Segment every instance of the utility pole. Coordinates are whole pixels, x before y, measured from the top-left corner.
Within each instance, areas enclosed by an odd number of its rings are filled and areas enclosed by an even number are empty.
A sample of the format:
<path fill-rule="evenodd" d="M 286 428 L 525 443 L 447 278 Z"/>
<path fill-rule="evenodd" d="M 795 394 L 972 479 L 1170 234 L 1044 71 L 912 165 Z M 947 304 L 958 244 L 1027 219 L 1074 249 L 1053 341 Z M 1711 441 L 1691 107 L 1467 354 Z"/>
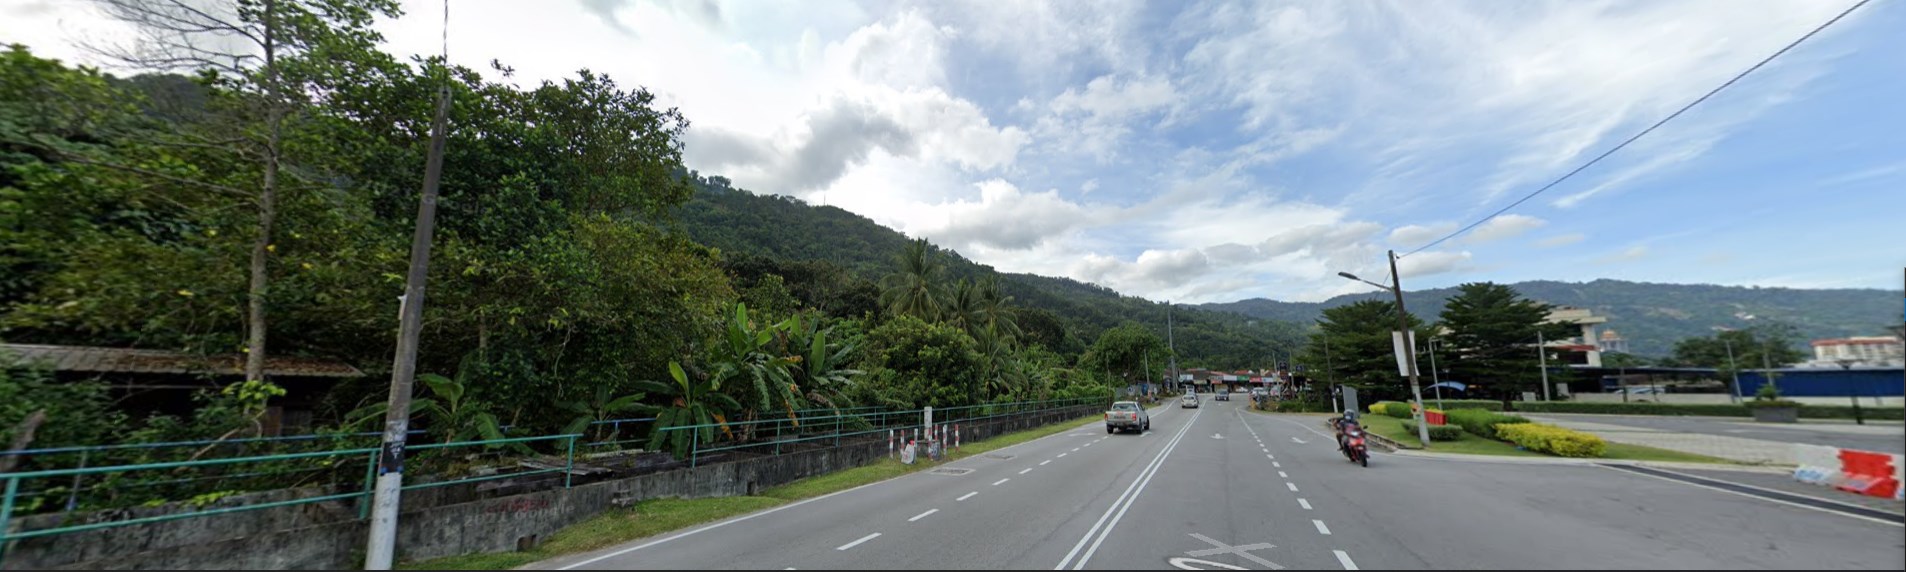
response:
<path fill-rule="evenodd" d="M 400 304 L 400 330 L 393 367 L 386 419 L 378 463 L 365 568 L 371 570 L 389 570 L 393 562 L 402 484 L 402 475 L 411 399 L 421 327 L 421 320 L 442 168 L 447 117 L 451 94 L 446 84 L 441 91 L 431 130 L 431 141 L 415 227 L 405 293 Z"/>
<path fill-rule="evenodd" d="M 1180 382 L 1180 376 L 1176 359 L 1175 344 L 1173 336 L 1173 328 L 1171 311 L 1173 303 L 1167 302 L 1168 334 L 1168 350 L 1170 353 L 1169 359 L 1170 379 L 1169 381 L 1174 391 Z"/>
<path fill-rule="evenodd" d="M 1739 379 L 1739 367 L 1731 346 L 1731 341 L 1722 336 L 1716 336 L 1721 338 L 1727 351 L 1732 376 L 1734 400 L 1737 403 L 1745 397 L 1742 394 Z"/>
<path fill-rule="evenodd" d="M 1326 357 L 1326 365 L 1327 383 L 1329 386 L 1333 404 L 1333 409 L 1340 413 L 1343 412 L 1338 401 L 1338 393 L 1340 390 L 1334 380 L 1334 366 L 1328 346 L 1328 333 L 1326 332 L 1323 338 L 1323 347 Z"/>
<path fill-rule="evenodd" d="M 1400 283 L 1400 276 L 1397 269 L 1395 252 L 1392 250 L 1388 252 L 1390 269 L 1392 276 L 1392 291 L 1396 298 L 1398 329 L 1405 345 L 1404 352 L 1407 364 L 1408 377 L 1416 404 L 1414 418 L 1418 428 L 1419 440 L 1422 447 L 1428 450 L 1430 443 L 1422 403 L 1418 371 L 1413 343 L 1413 337 L 1407 323 L 1407 315 Z"/>
<path fill-rule="evenodd" d="M 1541 380 L 1543 388 L 1544 401 L 1552 401 L 1551 391 L 1546 364 L 1546 343 L 1542 332 L 1538 328 L 1538 353 L 1541 371 Z"/>
<path fill-rule="evenodd" d="M 1443 399 L 1441 395 L 1441 391 L 1439 369 L 1436 363 L 1434 352 L 1437 340 L 1435 337 L 1426 342 L 1430 359 L 1432 363 L 1432 373 L 1434 393 L 1438 402 L 1439 408 L 1443 408 Z"/>

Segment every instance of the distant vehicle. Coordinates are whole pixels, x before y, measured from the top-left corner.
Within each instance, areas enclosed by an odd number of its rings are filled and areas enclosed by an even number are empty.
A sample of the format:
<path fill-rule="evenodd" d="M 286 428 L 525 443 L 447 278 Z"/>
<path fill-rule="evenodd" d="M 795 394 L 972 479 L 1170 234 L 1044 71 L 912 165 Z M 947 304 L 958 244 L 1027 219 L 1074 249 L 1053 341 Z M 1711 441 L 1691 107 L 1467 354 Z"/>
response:
<path fill-rule="evenodd" d="M 1229 401 L 1230 392 L 1225 392 L 1217 393 L 1215 399 L 1218 401 Z"/>
<path fill-rule="evenodd" d="M 1189 393 L 1180 398 L 1181 408 L 1196 408 L 1200 406 L 1199 399 L 1195 394 L 1189 394 Z"/>
<path fill-rule="evenodd" d="M 1147 411 L 1137 403 L 1132 401 L 1120 401 L 1114 403 L 1111 408 L 1105 414 L 1105 421 L 1108 434 L 1116 433 L 1120 430 L 1146 431 L 1151 427 Z"/>

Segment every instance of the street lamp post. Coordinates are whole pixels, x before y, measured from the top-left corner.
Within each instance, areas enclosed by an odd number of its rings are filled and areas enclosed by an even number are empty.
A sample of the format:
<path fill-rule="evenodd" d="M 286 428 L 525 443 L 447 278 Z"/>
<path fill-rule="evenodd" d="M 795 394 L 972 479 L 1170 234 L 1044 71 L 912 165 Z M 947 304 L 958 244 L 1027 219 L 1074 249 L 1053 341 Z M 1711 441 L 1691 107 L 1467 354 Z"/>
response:
<path fill-rule="evenodd" d="M 1411 331 L 1408 327 L 1406 310 L 1396 264 L 1396 256 L 1393 250 L 1388 252 L 1392 284 L 1388 287 L 1361 279 L 1347 272 L 1338 272 L 1340 276 L 1388 290 L 1394 294 L 1397 307 L 1398 332 L 1406 346 L 1403 352 L 1406 364 L 1406 371 L 1416 405 L 1413 416 L 1417 425 L 1420 445 L 1426 449 L 1430 446 L 1427 425 L 1424 419 L 1419 378 Z"/>
<path fill-rule="evenodd" d="M 1439 372 L 1434 353 L 1439 338 L 1431 338 L 1426 344 L 1432 364 L 1432 374 L 1433 382 L 1432 387 L 1437 400 L 1439 408 L 1443 408 L 1443 399 L 1441 395 L 1441 389 Z"/>
<path fill-rule="evenodd" d="M 1852 402 L 1853 410 L 1857 424 L 1864 425 L 1863 415 L 1857 394 L 1853 394 L 1849 396 Z M 1857 360 L 1847 359 L 1836 359 L 1836 363 L 1842 367 L 1844 371 L 1848 371 Z"/>
<path fill-rule="evenodd" d="M 1731 346 L 1731 340 L 1726 339 L 1724 335 L 1722 336 L 1716 336 L 1721 338 L 1727 351 L 1731 370 L 1734 393 L 1734 402 L 1738 402 L 1744 399 L 1739 382 L 1739 367 Z"/>

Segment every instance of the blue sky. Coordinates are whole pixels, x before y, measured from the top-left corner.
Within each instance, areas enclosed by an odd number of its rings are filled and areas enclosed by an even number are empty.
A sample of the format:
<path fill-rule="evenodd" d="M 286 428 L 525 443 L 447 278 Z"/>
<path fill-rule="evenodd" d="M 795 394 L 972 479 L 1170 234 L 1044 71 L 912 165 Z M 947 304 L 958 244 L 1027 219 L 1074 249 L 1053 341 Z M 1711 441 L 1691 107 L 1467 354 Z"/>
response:
<path fill-rule="evenodd" d="M 1334 276 L 1338 270 L 1380 276 L 1386 249 L 1412 250 L 1552 180 L 1715 86 L 1851 5 L 1852 1 L 1456 2 L 1001 2 L 986 0 L 851 3 L 814 0 L 585 0 L 538 2 L 455 0 L 451 34 L 452 59 L 478 68 L 493 58 L 515 66 L 522 81 L 558 78 L 585 67 L 655 91 L 690 117 L 686 158 L 692 168 L 733 178 L 744 188 L 839 206 L 1007 271 L 1067 276 L 1157 300 L 1203 302 L 1258 297 L 1307 301 L 1368 288 Z M 1878 1 L 1612 158 L 1469 234 L 1402 259 L 1407 288 L 1476 281 L 1616 279 L 1767 286 L 1899 288 L 1906 250 L 1906 60 L 1906 4 Z M 0 0 L 0 41 L 18 41 L 55 56 L 86 60 L 71 41 L 115 30 L 85 3 Z M 432 2 L 406 1 L 410 16 L 382 24 L 394 53 L 435 52 L 440 15 Z"/>

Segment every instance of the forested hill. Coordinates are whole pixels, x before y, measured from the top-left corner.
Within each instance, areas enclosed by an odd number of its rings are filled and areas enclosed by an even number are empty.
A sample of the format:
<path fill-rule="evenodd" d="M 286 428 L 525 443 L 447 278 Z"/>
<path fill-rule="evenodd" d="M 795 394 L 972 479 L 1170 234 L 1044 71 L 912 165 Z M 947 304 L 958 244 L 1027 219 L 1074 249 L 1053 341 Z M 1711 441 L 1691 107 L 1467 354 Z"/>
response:
<path fill-rule="evenodd" d="M 1683 338 L 1712 335 L 1714 326 L 1740 328 L 1771 320 L 1796 326 L 1803 340 L 1856 335 L 1884 335 L 1886 326 L 1899 324 L 1902 292 L 1873 289 L 1804 289 L 1649 283 L 1603 279 L 1584 283 L 1533 281 L 1511 284 L 1525 296 L 1551 304 L 1587 308 L 1610 319 L 1607 325 L 1627 339 L 1633 353 L 1657 357 L 1670 353 L 1675 342 Z M 1204 304 L 1200 307 L 1267 319 L 1307 323 L 1317 319 L 1322 310 L 1377 297 L 1377 293 L 1339 296 L 1321 303 L 1283 302 L 1259 298 L 1227 303 Z M 1406 303 L 1413 314 L 1433 321 L 1456 288 L 1440 288 L 1408 293 Z"/>
<path fill-rule="evenodd" d="M 696 189 L 694 197 L 676 212 L 678 222 L 697 242 L 731 253 L 742 253 L 790 261 L 824 261 L 839 265 L 861 279 L 875 281 L 897 269 L 895 260 L 909 239 L 903 234 L 838 207 L 810 205 L 794 197 L 758 194 L 735 188 L 725 177 L 689 175 Z M 952 251 L 940 250 L 952 279 L 1000 276 L 1002 290 L 1019 305 L 1052 312 L 1071 334 L 1060 350 L 1080 350 L 1105 330 L 1129 319 L 1145 325 L 1162 337 L 1166 334 L 1167 311 L 1162 304 L 1123 295 L 1109 289 L 1064 278 L 997 272 L 993 268 L 964 259 Z M 1172 333 L 1181 356 L 1181 367 L 1202 366 L 1231 369 L 1269 365 L 1272 354 L 1289 352 L 1300 342 L 1302 325 L 1180 306 L 1172 313 Z"/>

